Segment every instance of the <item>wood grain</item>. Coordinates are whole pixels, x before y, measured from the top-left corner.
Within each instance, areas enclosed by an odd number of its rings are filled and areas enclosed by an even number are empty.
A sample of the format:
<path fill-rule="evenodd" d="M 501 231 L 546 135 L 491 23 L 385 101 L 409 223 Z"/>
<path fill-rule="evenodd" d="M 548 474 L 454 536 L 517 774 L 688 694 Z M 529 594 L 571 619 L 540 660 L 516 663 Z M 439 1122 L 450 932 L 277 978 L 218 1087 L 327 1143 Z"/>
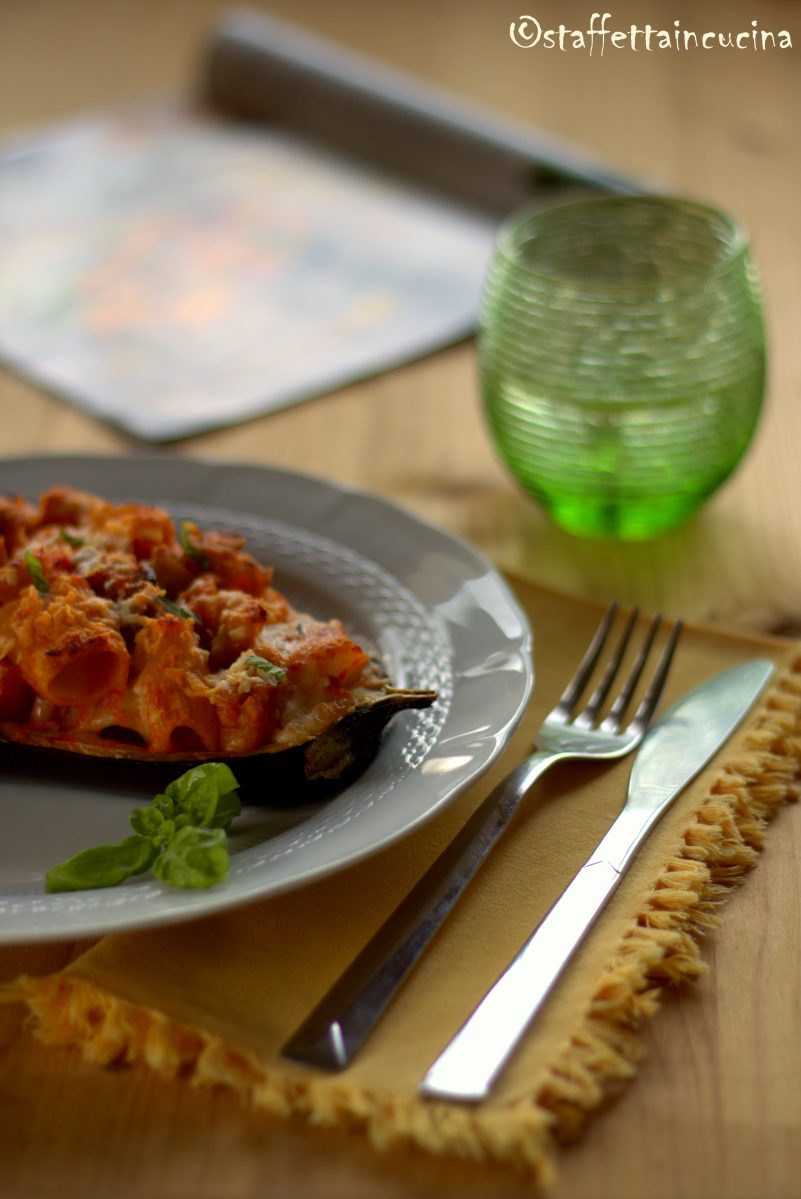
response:
<path fill-rule="evenodd" d="M 731 210 L 750 231 L 764 282 L 770 339 L 770 390 L 757 441 L 741 469 L 694 523 L 654 543 L 623 545 L 579 541 L 559 532 L 512 486 L 494 457 L 482 420 L 471 343 L 290 410 L 178 444 L 167 452 L 298 467 L 385 494 L 477 543 L 496 563 L 572 593 L 607 596 L 745 628 L 801 633 L 801 574 L 799 293 L 801 158 L 797 152 L 801 107 L 798 49 L 782 53 L 731 52 L 589 55 L 516 50 L 506 35 L 516 7 L 485 0 L 406 0 L 402 5 L 360 0 L 279 0 L 263 7 L 591 148 L 617 165 Z M 647 1055 L 638 1079 L 565 1155 L 555 1199 L 792 1199 L 801 1193 L 801 952 L 799 948 L 801 811 L 782 813 L 761 866 L 727 906 L 723 927 L 709 942 L 710 972 L 696 990 L 671 1000 L 646 1036 Z M 355 1138 L 310 1133 L 243 1112 L 229 1095 L 156 1082 L 145 1071 L 97 1072 L 68 1052 L 43 1050 L 21 1029 L 19 1009 L 0 1010 L 0 1194 L 19 1195 L 220 1196 L 395 1197 L 522 1195 L 531 1189 L 499 1169 L 467 1168 L 405 1156 L 378 1157 Z M 6 0 L 0 8 L 0 124 L 14 128 L 158 92 L 187 92 L 208 27 L 223 6 L 218 0 Z M 0 373 L 0 453 L 121 452 L 141 446 L 7 373 Z M 709 29 L 787 28 L 801 47 L 801 11 L 795 2 L 666 4 L 659 0 L 628 0 L 614 6 L 614 23 Z M 0 953 L 1 976 L 57 968 L 75 947 L 39 946 Z M 543 24 L 585 25 L 592 7 L 541 0 L 534 11 Z"/>

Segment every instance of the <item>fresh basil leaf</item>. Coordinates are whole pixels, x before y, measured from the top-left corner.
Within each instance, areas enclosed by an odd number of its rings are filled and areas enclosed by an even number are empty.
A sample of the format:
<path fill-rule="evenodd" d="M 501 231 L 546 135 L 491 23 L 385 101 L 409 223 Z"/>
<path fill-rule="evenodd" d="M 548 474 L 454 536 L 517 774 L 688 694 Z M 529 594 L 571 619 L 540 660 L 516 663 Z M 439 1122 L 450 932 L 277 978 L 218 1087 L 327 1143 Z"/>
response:
<path fill-rule="evenodd" d="M 86 546 L 89 543 L 83 538 L 71 533 L 62 527 L 59 534 L 60 539 L 74 548 L 78 548 Z"/>
<path fill-rule="evenodd" d="M 172 781 L 166 788 L 164 797 L 181 807 L 185 807 L 196 789 L 212 786 L 219 796 L 238 789 L 238 783 L 232 771 L 226 764 L 217 762 L 201 763 L 187 771 L 177 779 Z"/>
<path fill-rule="evenodd" d="M 176 818 L 176 826 L 179 827 L 178 822 L 187 823 L 195 827 L 211 827 L 214 823 L 214 819 L 219 799 L 219 793 L 210 781 L 203 781 L 194 788 L 185 803 L 179 805 L 180 813 Z"/>
<path fill-rule="evenodd" d="M 176 803 L 179 810 L 184 811 L 191 811 L 195 808 L 206 810 L 211 802 L 212 811 L 219 795 L 219 790 L 214 773 L 206 770 L 202 767 L 193 769 L 186 774 L 187 781 Z"/>
<path fill-rule="evenodd" d="M 202 624 L 202 622 L 196 614 L 170 600 L 165 596 L 156 596 L 157 601 L 171 614 L 185 619 L 190 619 L 194 621 L 198 624 Z"/>
<path fill-rule="evenodd" d="M 188 817 L 192 826 L 227 828 L 234 817 L 241 810 L 237 793 L 237 780 L 228 766 L 223 763 L 205 763 L 192 768 L 168 786 L 166 798 L 175 804 L 176 810 Z"/>
<path fill-rule="evenodd" d="M 225 880 L 228 868 L 227 830 L 241 810 L 236 777 L 225 763 L 213 762 L 195 766 L 173 781 L 146 806 L 133 809 L 129 819 L 135 834 L 119 844 L 86 850 L 51 870 L 46 877 L 47 891 L 63 891 L 116 885 L 132 875 L 150 869 L 157 878 L 171 886 L 204 887 Z"/>
<path fill-rule="evenodd" d="M 264 674 L 277 685 L 284 681 L 287 675 L 287 670 L 276 665 L 260 656 L 254 654 L 245 658 L 245 665 L 255 668 Z"/>
<path fill-rule="evenodd" d="M 176 805 L 174 800 L 169 796 L 160 792 L 154 798 L 149 806 L 159 812 L 165 820 L 174 818 L 176 809 Z"/>
<path fill-rule="evenodd" d="M 220 795 L 211 827 L 220 828 L 227 831 L 236 817 L 241 814 L 241 805 L 237 791 L 232 791 L 225 794 Z"/>
<path fill-rule="evenodd" d="M 239 784 L 230 767 L 224 763 L 206 763 L 192 769 L 203 771 L 208 776 L 213 778 L 218 791 L 221 796 L 225 795 L 238 790 Z"/>
<path fill-rule="evenodd" d="M 168 801 L 168 810 L 152 803 L 147 807 L 137 808 L 132 811 L 130 817 L 130 824 L 135 832 L 150 839 L 158 850 L 171 841 L 179 824 L 180 817 L 173 817 L 175 805 Z M 189 822 L 187 817 L 182 823 Z"/>
<path fill-rule="evenodd" d="M 159 836 L 166 821 L 163 811 L 153 803 L 145 807 L 135 808 L 130 815 L 130 825 L 136 833 L 151 838 Z"/>
<path fill-rule="evenodd" d="M 50 585 L 44 574 L 42 564 L 38 558 L 30 551 L 25 551 L 23 556 L 24 564 L 34 586 L 39 593 L 43 595 L 50 591 Z"/>
<path fill-rule="evenodd" d="M 210 566 L 209 558 L 200 547 L 192 544 L 190 537 L 190 522 L 184 521 L 181 526 L 181 543 L 183 551 L 194 559 L 203 571 L 208 570 Z"/>
<path fill-rule="evenodd" d="M 154 876 L 161 882 L 174 887 L 197 889 L 208 887 L 225 881 L 228 873 L 229 857 L 226 835 L 223 829 L 186 827 L 179 830 L 172 841 L 155 860 L 152 868 Z"/>
<path fill-rule="evenodd" d="M 45 888 L 48 893 L 107 887 L 117 885 L 133 875 L 141 873 L 152 866 L 156 858 L 157 849 L 148 838 L 140 835 L 133 835 L 117 844 L 97 847 L 83 851 L 48 871 L 45 880 Z"/>
<path fill-rule="evenodd" d="M 177 830 L 177 818 L 175 819 L 169 819 L 165 821 L 156 840 L 157 847 L 162 847 L 171 842 L 174 837 Z"/>

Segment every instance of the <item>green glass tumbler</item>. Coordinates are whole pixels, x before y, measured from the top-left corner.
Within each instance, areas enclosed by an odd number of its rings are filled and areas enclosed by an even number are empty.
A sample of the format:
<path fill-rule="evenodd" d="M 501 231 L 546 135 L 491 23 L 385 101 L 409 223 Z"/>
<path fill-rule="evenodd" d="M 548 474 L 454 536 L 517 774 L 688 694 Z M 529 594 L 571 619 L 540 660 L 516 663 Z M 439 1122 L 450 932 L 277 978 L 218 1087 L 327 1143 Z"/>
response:
<path fill-rule="evenodd" d="M 582 535 L 640 539 L 654 536 L 689 518 L 734 470 L 751 441 L 762 405 L 765 367 L 764 330 L 758 284 L 744 234 L 729 217 L 708 207 L 681 199 L 627 196 L 592 199 L 513 217 L 502 227 L 485 286 L 478 339 L 481 388 L 488 423 L 502 458 L 514 477 L 564 529 Z"/>

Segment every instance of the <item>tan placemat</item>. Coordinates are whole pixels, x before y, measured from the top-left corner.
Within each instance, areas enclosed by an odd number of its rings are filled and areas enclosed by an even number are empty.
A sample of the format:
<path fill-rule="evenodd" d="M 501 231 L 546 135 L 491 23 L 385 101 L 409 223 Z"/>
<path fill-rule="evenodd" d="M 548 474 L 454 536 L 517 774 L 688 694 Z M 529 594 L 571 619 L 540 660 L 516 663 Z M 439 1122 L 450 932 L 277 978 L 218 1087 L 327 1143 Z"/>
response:
<path fill-rule="evenodd" d="M 562 766 L 544 777 L 414 973 L 355 1064 L 340 1075 L 326 1076 L 282 1060 L 278 1048 L 503 774 L 525 756 L 534 730 L 561 690 L 598 622 L 596 608 L 520 583 L 514 584 L 535 628 L 536 698 L 501 761 L 441 817 L 375 858 L 304 889 L 189 925 L 105 938 L 58 975 L 18 981 L 11 995 L 29 1003 L 38 1036 L 53 1044 L 76 1044 L 97 1064 L 144 1059 L 153 1070 L 233 1087 L 271 1115 L 301 1115 L 316 1124 L 364 1129 L 378 1149 L 405 1141 L 433 1153 L 494 1160 L 529 1170 L 542 1182 L 551 1175 L 556 1144 L 633 1071 L 640 1051 L 638 1027 L 657 1010 L 662 986 L 694 978 L 702 969 L 698 935 L 715 921 L 714 904 L 754 864 L 768 816 L 781 802 L 797 797 L 801 742 L 801 653 L 796 645 L 688 628 L 677 655 L 665 704 L 713 673 L 755 656 L 770 656 L 780 669 L 776 681 L 748 722 L 662 819 L 564 977 L 490 1100 L 476 1108 L 422 1101 L 415 1091 L 422 1075 L 603 835 L 623 803 L 630 760 L 611 766 Z"/>

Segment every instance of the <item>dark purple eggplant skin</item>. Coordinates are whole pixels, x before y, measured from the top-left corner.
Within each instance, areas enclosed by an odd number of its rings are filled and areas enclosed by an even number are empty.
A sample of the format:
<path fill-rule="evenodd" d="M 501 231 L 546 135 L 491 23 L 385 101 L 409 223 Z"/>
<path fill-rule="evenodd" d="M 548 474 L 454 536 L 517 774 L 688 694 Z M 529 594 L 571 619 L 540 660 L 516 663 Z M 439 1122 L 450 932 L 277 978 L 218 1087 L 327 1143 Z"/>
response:
<path fill-rule="evenodd" d="M 362 773 L 378 751 L 384 729 L 393 716 L 402 710 L 427 708 L 437 699 L 434 691 L 413 691 L 388 688 L 374 701 L 360 707 L 308 742 L 278 751 L 262 751 L 246 755 L 172 754 L 159 757 L 145 756 L 127 748 L 110 746 L 85 751 L 48 745 L 35 745 L 0 737 L 0 773 L 79 787 L 154 796 L 187 770 L 204 761 L 225 761 L 231 768 L 240 786 L 242 802 L 284 806 L 321 799 L 337 792 Z"/>

